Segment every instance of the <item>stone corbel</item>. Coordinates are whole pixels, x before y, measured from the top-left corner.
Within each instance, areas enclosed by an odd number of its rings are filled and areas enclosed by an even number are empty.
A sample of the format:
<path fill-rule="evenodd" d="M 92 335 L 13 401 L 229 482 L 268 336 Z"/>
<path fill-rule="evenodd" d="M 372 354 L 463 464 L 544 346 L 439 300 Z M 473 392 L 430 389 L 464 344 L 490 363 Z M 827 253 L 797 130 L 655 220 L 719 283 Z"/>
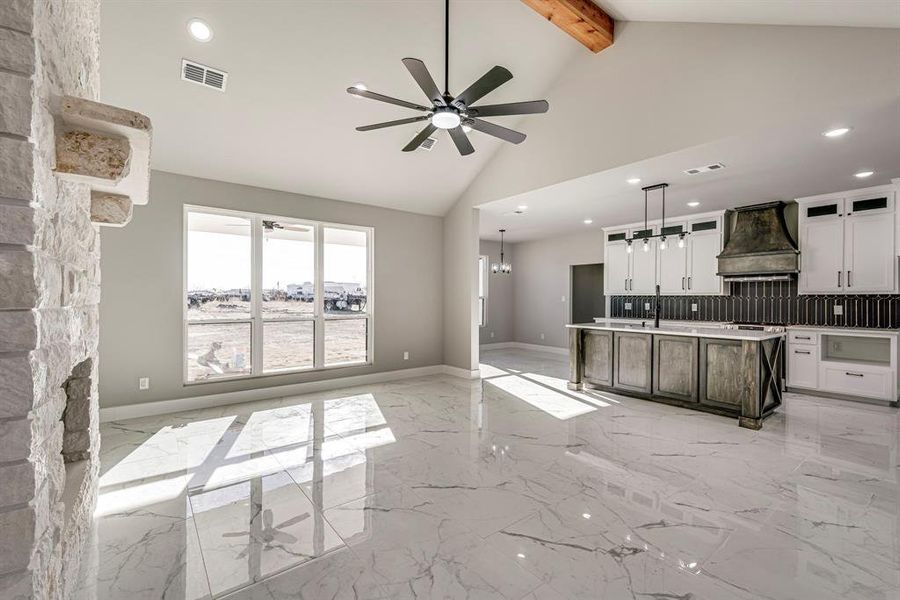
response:
<path fill-rule="evenodd" d="M 56 113 L 59 123 L 56 134 L 56 174 L 63 179 L 88 184 L 91 189 L 91 219 L 95 224 L 107 226 L 124 226 L 131 220 L 133 204 L 143 205 L 149 202 L 150 153 L 152 128 L 148 117 L 135 112 L 75 97 L 66 96 L 59 99 Z"/>

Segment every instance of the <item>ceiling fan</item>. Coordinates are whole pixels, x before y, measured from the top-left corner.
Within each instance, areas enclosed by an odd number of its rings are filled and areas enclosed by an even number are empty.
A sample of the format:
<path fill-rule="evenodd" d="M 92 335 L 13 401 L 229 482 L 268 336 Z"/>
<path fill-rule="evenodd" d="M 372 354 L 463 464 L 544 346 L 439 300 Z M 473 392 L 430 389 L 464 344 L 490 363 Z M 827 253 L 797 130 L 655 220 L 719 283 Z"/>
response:
<path fill-rule="evenodd" d="M 445 0 L 445 67 L 444 92 L 441 93 L 423 61 L 413 58 L 404 58 L 402 62 L 431 102 L 430 107 L 420 105 L 369 91 L 361 86 L 349 87 L 346 92 L 356 96 L 380 101 L 427 113 L 420 116 L 357 127 L 357 131 L 367 131 L 429 120 L 428 125 L 421 131 L 403 148 L 404 152 L 414 151 L 437 129 L 446 129 L 461 155 L 474 153 L 474 149 L 465 131 L 473 129 L 517 145 L 526 139 L 526 134 L 480 119 L 486 117 L 546 113 L 550 105 L 544 100 L 477 106 L 473 104 L 511 79 L 513 75 L 506 68 L 495 66 L 456 97 L 449 93 L 448 73 L 449 69 L 449 0 Z"/>

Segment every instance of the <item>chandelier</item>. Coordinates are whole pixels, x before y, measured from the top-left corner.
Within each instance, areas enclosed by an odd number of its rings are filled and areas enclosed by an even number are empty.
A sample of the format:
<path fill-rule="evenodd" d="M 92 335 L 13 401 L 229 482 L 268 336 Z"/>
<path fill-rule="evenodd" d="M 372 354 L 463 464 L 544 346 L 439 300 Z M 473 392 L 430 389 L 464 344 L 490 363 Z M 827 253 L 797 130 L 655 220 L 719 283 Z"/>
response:
<path fill-rule="evenodd" d="M 493 263 L 491 266 L 492 273 L 508 274 L 511 273 L 511 263 L 505 262 L 504 249 L 504 237 L 505 229 L 500 229 L 499 231 L 501 236 L 500 251 L 500 259 L 499 263 Z"/>

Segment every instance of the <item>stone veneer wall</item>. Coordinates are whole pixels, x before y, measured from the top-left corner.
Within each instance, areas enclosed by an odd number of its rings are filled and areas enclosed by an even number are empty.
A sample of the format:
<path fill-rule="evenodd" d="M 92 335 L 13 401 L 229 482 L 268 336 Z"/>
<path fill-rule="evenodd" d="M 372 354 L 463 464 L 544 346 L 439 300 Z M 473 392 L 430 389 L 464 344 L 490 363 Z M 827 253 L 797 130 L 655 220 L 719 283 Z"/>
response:
<path fill-rule="evenodd" d="M 99 89 L 99 0 L 0 0 L 0 598 L 69 598 L 96 501 L 98 470 L 98 440 L 97 367 L 99 280 L 99 234 L 90 220 L 90 192 L 87 186 L 59 181 L 52 172 L 55 158 L 54 122 L 51 112 L 55 97 L 65 94 L 96 100 Z M 82 401 L 65 416 L 81 429 L 63 435 L 68 386 Z M 69 459 L 87 458 L 81 462 L 64 465 L 63 450 L 70 451 Z"/>

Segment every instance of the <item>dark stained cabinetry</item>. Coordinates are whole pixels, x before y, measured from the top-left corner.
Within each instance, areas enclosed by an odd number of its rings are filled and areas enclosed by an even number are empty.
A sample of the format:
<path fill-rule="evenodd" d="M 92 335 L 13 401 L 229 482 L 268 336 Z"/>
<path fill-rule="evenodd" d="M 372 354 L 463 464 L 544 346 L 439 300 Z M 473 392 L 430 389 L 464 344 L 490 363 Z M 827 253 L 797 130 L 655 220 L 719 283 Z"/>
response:
<path fill-rule="evenodd" d="M 613 332 L 603 331 L 584 331 L 583 345 L 585 358 L 584 363 L 584 377 L 590 384 L 611 386 L 613 382 L 612 376 L 613 370 Z"/>
<path fill-rule="evenodd" d="M 652 392 L 652 338 L 651 334 L 614 332 L 614 354 L 613 387 L 617 389 L 648 394 Z"/>
<path fill-rule="evenodd" d="M 653 335 L 654 351 L 654 368 L 653 395 L 688 402 L 696 402 L 698 398 L 698 339 L 680 336 Z"/>

